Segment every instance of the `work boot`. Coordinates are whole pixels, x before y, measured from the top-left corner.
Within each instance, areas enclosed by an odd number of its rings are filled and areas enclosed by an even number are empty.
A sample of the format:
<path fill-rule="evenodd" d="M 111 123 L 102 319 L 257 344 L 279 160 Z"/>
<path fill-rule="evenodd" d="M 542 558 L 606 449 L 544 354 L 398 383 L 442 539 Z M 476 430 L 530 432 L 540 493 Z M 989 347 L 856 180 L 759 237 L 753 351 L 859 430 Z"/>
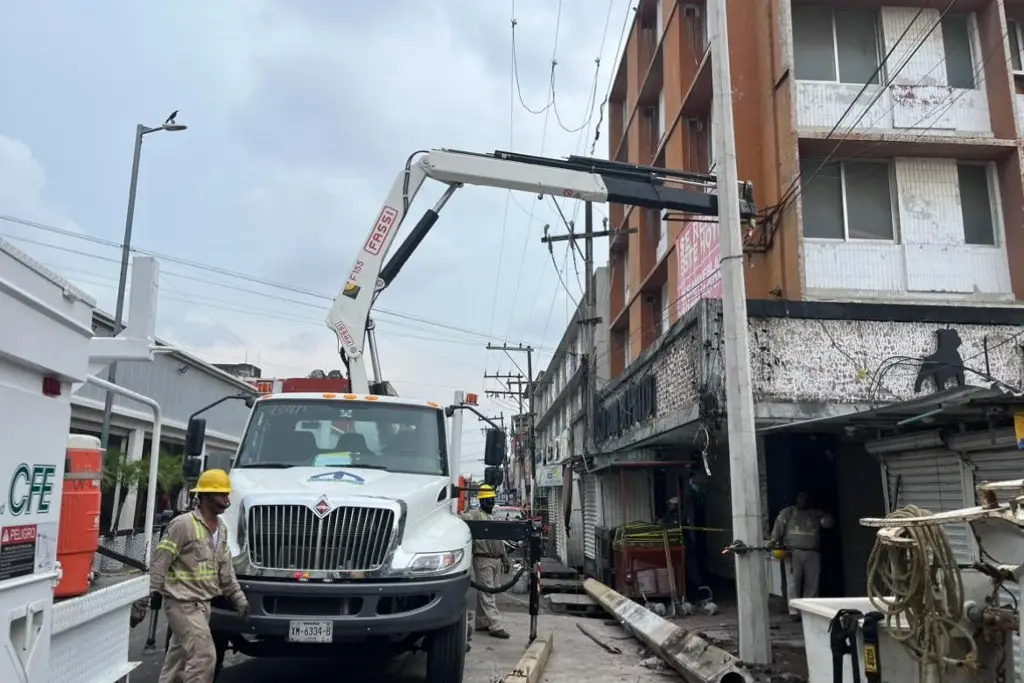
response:
<path fill-rule="evenodd" d="M 510 639 L 510 634 L 505 630 L 503 629 L 489 630 L 488 633 L 491 637 L 499 639 Z"/>

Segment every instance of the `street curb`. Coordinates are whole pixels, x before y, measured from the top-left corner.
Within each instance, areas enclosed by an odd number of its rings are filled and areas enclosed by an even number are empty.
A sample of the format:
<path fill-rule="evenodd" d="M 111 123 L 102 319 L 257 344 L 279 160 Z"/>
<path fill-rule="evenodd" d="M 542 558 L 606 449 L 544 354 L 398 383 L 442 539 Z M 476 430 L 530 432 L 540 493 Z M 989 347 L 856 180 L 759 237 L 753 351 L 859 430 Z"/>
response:
<path fill-rule="evenodd" d="M 635 637 L 648 647 L 669 666 L 678 672 L 687 683 L 755 683 L 753 675 L 736 657 L 712 644 L 697 633 L 685 630 L 664 619 L 594 579 L 586 579 L 584 583 L 584 590 Z"/>
<path fill-rule="evenodd" d="M 545 636 L 539 637 L 530 645 L 513 670 L 502 679 L 506 683 L 539 683 L 553 648 L 553 632 Z"/>

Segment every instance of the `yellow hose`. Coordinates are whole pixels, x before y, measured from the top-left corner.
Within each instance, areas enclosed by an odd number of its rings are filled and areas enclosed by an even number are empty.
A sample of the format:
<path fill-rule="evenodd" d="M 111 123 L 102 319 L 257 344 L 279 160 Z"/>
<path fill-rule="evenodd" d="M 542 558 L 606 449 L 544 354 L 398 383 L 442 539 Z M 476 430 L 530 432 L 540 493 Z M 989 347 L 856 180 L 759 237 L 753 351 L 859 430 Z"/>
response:
<path fill-rule="evenodd" d="M 934 665 L 940 683 L 944 679 L 946 666 L 971 667 L 976 665 L 977 647 L 971 633 L 960 624 L 964 608 L 964 591 L 959 564 L 943 528 L 936 524 L 924 525 L 909 525 L 902 528 L 902 536 L 913 541 L 913 545 L 906 546 L 890 544 L 877 537 L 868 562 L 867 592 L 872 604 L 886 615 L 886 626 L 891 637 L 905 646 L 919 664 L 920 681 L 925 681 L 927 669 Z M 929 516 L 931 512 L 914 506 L 908 506 L 888 514 L 887 520 Z M 956 636 L 965 638 L 970 644 L 970 651 L 962 660 L 950 657 L 951 643 Z"/>

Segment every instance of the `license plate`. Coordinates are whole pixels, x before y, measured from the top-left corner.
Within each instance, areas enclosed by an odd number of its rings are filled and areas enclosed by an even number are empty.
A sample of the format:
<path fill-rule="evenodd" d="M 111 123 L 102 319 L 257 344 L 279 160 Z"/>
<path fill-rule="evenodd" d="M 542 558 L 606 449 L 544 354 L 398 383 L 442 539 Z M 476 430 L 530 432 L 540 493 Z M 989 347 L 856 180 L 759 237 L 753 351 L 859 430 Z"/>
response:
<path fill-rule="evenodd" d="M 333 639 L 333 622 L 329 621 L 291 621 L 289 627 L 288 641 L 295 643 L 331 643 Z"/>

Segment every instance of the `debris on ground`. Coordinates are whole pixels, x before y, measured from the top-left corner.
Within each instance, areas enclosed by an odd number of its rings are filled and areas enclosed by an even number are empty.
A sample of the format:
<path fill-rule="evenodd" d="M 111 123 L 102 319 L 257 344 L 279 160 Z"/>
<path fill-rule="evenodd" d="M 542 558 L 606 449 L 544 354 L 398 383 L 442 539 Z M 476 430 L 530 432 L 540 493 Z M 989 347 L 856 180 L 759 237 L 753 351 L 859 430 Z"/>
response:
<path fill-rule="evenodd" d="M 610 653 L 615 654 L 620 654 L 623 652 L 618 648 L 603 641 L 590 631 L 586 629 L 582 623 L 577 623 L 576 626 L 580 631 L 594 642 Z"/>

